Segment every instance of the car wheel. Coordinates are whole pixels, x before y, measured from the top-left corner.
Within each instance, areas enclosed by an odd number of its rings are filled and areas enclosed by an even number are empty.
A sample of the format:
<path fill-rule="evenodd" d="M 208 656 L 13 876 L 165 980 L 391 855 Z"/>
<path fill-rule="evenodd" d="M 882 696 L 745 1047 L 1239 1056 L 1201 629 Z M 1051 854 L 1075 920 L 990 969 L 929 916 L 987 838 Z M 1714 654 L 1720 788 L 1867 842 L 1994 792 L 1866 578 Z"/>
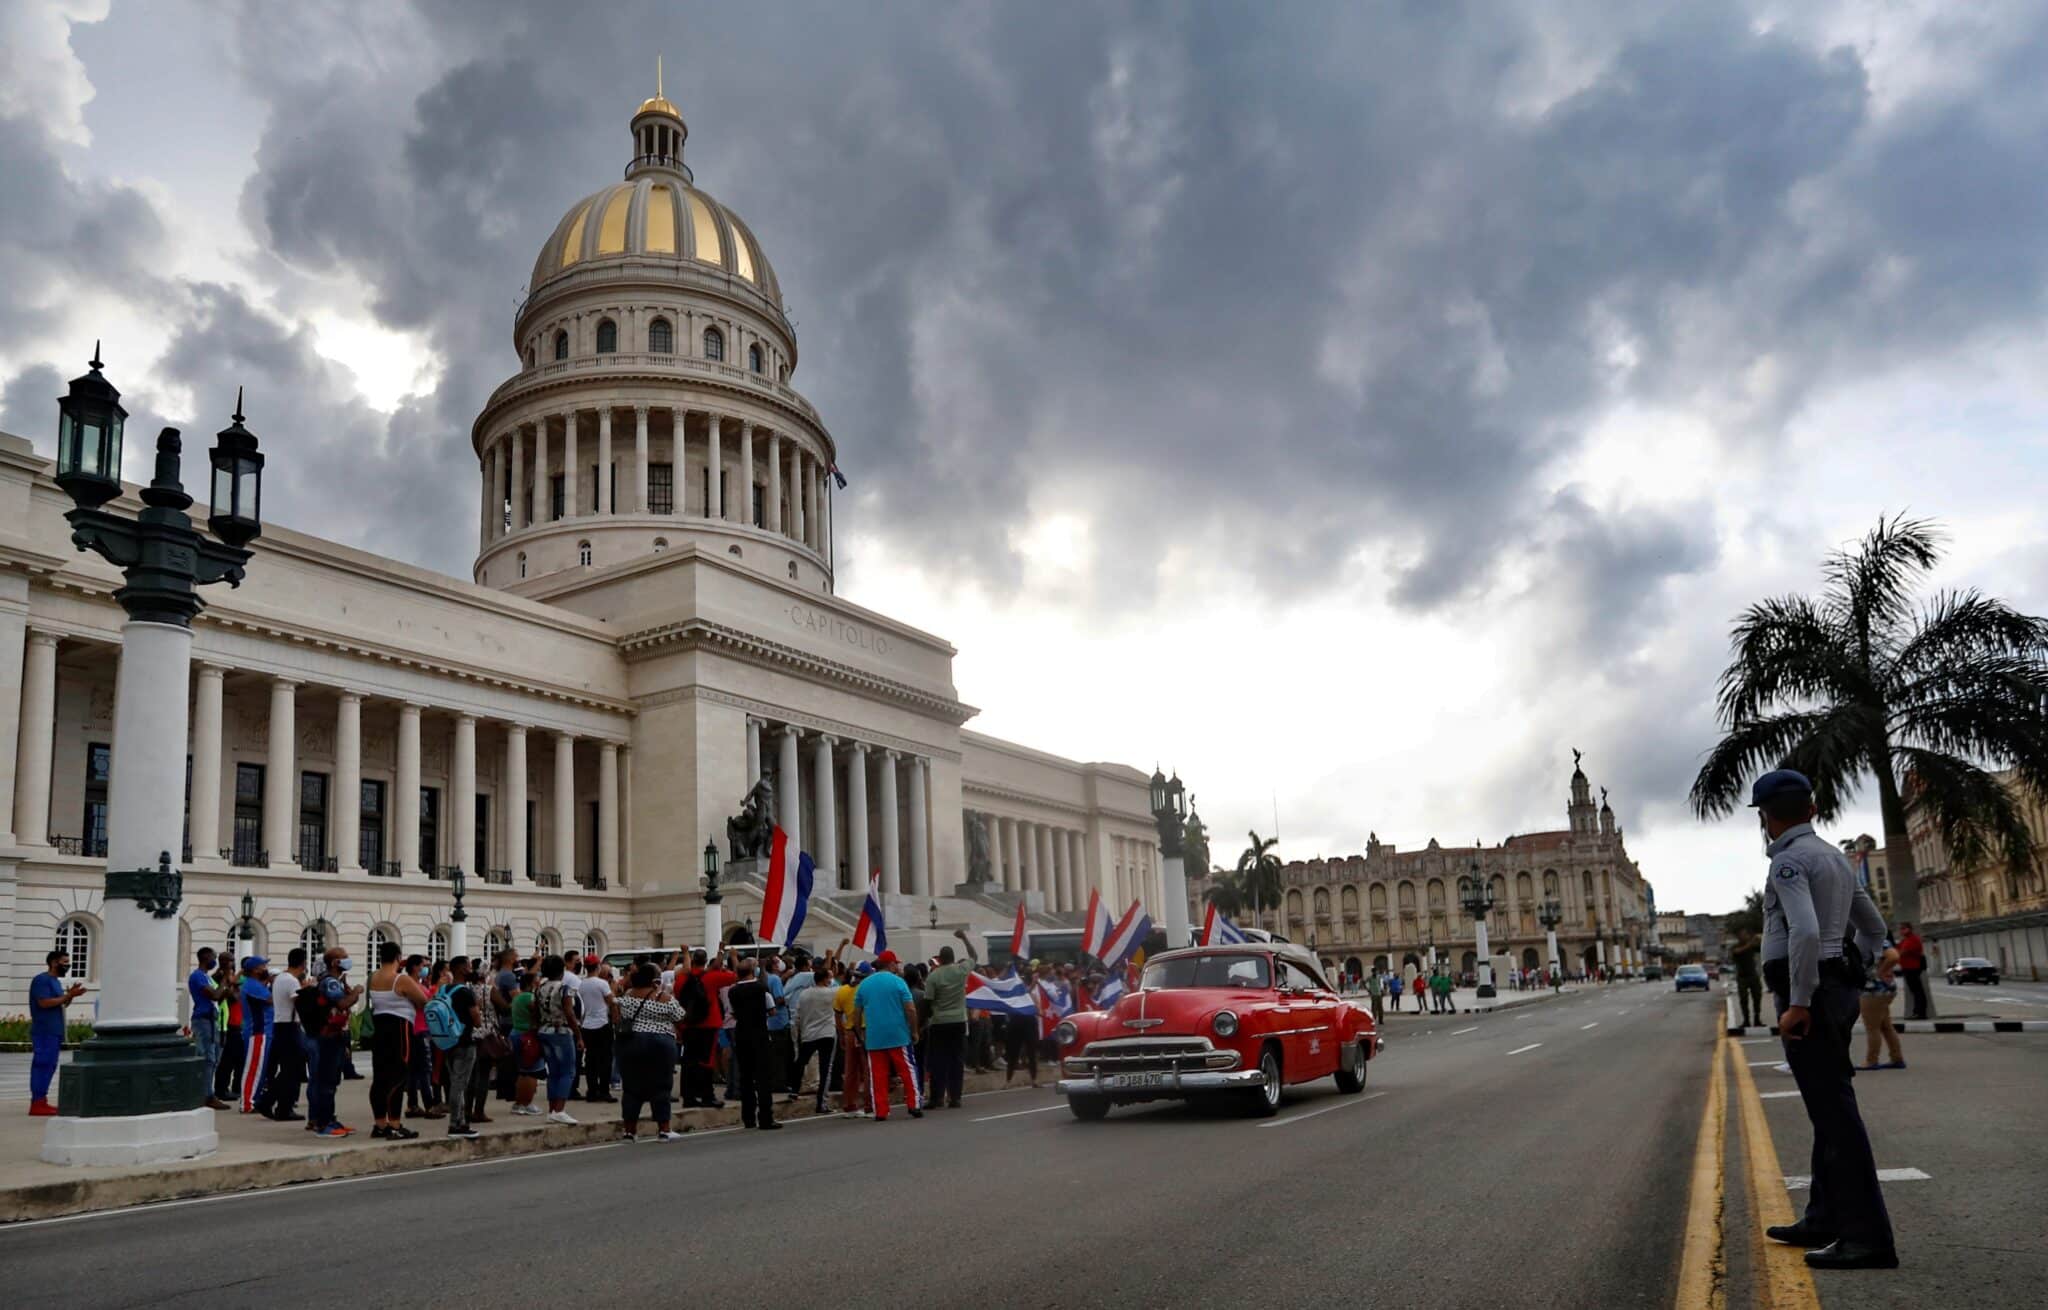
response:
<path fill-rule="evenodd" d="M 1277 1113 L 1281 1103 L 1283 1091 L 1281 1062 L 1278 1052 L 1269 1046 L 1261 1054 L 1259 1067 L 1265 1078 L 1264 1085 L 1246 1092 L 1245 1108 L 1254 1117 L 1270 1117 Z"/>
<path fill-rule="evenodd" d="M 1099 1121 L 1105 1118 L 1112 1106 L 1110 1099 L 1105 1096 L 1086 1094 L 1069 1095 L 1069 1109 L 1076 1119 L 1089 1122 Z"/>
<path fill-rule="evenodd" d="M 1349 1047 L 1347 1058 L 1341 1061 L 1335 1075 L 1335 1085 L 1340 1092 L 1350 1094 L 1361 1092 L 1366 1082 L 1368 1060 L 1365 1042 L 1358 1042 Z"/>

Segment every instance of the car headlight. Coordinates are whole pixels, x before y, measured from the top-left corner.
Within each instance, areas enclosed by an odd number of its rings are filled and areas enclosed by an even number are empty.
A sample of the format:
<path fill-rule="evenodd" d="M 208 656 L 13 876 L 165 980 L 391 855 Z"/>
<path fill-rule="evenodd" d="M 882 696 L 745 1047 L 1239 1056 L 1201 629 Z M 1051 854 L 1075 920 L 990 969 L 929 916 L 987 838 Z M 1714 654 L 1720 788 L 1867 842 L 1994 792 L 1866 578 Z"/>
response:
<path fill-rule="evenodd" d="M 1055 1029 L 1053 1033 L 1054 1040 L 1057 1045 L 1063 1047 L 1073 1044 L 1077 1037 L 1078 1031 L 1075 1025 L 1070 1021 L 1062 1021 Z"/>
<path fill-rule="evenodd" d="M 1212 1023 L 1213 1029 L 1217 1036 L 1227 1038 L 1232 1036 L 1237 1032 L 1239 1024 L 1238 1016 L 1233 1012 L 1226 1010 L 1217 1013 L 1213 1018 Z"/>

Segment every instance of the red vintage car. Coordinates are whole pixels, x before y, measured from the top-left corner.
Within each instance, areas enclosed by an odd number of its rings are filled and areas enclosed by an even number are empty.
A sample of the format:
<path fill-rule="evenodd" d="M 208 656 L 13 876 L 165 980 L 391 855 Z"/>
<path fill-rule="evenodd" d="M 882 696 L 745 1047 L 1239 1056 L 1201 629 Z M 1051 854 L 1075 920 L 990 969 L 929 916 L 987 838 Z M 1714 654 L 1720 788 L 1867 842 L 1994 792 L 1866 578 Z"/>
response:
<path fill-rule="evenodd" d="M 1252 942 L 1163 952 L 1146 963 L 1138 989 L 1122 997 L 1111 1010 L 1077 1014 L 1062 1022 L 1053 1034 L 1062 1054 L 1059 1089 L 1076 1118 L 1099 1121 L 1115 1105 L 1166 1099 L 1211 1099 L 1234 1102 L 1250 1114 L 1267 1117 L 1278 1111 L 1285 1087 L 1334 1076 L 1338 1090 L 1352 1094 L 1364 1089 L 1368 1063 L 1379 1051 L 1379 1038 L 1369 1008 L 1343 1000 L 1325 978 L 1318 960 L 1304 948 L 1285 943 Z"/>

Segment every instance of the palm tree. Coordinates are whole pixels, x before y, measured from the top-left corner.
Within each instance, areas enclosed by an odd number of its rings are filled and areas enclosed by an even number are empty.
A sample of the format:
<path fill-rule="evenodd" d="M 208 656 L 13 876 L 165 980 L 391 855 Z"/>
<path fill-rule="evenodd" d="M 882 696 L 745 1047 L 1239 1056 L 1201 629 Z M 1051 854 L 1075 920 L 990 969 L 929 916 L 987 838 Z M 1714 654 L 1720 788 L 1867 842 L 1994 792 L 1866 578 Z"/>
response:
<path fill-rule="evenodd" d="M 1940 558 L 1942 534 L 1930 521 L 1885 518 L 1854 547 L 1828 556 L 1820 597 L 1789 596 L 1763 600 L 1740 615 L 1731 637 L 1732 660 L 1720 678 L 1717 712 L 1724 737 L 1709 753 L 1692 786 L 1689 803 L 1700 818 L 1726 816 L 1745 801 L 1749 778 L 1771 767 L 1792 767 L 1812 778 L 1820 816 L 1830 820 L 1851 801 L 1867 776 L 1876 784 L 1896 919 L 1920 920 L 1917 870 L 1908 838 L 1908 806 L 1924 807 L 1958 868 L 1992 857 L 2019 871 L 2029 868 L 2032 847 L 2019 801 L 1985 766 L 2008 768 L 2034 797 L 2048 797 L 2048 620 L 2028 616 L 1974 590 L 1938 592 L 1916 606 L 1913 588 Z"/>
<path fill-rule="evenodd" d="M 1270 852 L 1277 844 L 1278 838 L 1261 839 L 1255 830 L 1248 833 L 1250 845 L 1241 855 L 1236 870 L 1237 890 L 1241 907 L 1247 901 L 1253 906 L 1262 928 L 1264 910 L 1271 906 L 1277 912 L 1282 893 L 1282 861 Z"/>

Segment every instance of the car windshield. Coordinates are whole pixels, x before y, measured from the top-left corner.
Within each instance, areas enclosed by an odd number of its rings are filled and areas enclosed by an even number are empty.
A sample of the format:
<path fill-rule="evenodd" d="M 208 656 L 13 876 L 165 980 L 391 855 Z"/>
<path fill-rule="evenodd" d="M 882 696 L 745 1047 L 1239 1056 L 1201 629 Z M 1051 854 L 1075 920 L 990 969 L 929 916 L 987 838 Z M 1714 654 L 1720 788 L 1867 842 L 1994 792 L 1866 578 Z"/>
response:
<path fill-rule="evenodd" d="M 1991 967 L 1991 962 L 1987 959 L 1980 957 L 1965 957 L 1958 962 L 1960 967 L 1973 967 L 1978 968 Z"/>
<path fill-rule="evenodd" d="M 1262 954 L 1226 954 L 1185 956 L 1160 960 L 1146 966 L 1141 985 L 1147 989 L 1173 989 L 1209 987 L 1267 988 L 1270 984 L 1269 958 Z"/>
<path fill-rule="evenodd" d="M 1694 965 L 1684 965 L 1679 968 L 1678 972 L 1683 975 L 1690 976 L 1703 976 L 1705 972 L 1704 966 Z"/>

